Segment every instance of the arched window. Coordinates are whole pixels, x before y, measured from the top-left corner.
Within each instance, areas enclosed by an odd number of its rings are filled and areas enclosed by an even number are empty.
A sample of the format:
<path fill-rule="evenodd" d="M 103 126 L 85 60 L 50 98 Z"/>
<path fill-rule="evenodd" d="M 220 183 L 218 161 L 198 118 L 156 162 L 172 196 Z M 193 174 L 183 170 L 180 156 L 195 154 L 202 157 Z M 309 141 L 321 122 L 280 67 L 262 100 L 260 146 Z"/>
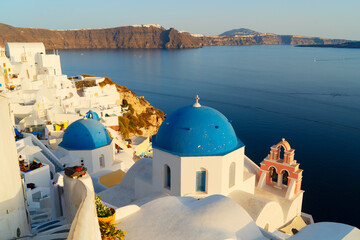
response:
<path fill-rule="evenodd" d="M 232 162 L 229 168 L 229 188 L 235 185 L 235 164 L 236 163 Z"/>
<path fill-rule="evenodd" d="M 171 170 L 169 166 L 168 165 L 164 165 L 164 187 L 170 189 L 171 189 Z"/>
<path fill-rule="evenodd" d="M 100 166 L 100 168 L 104 168 L 105 166 L 105 161 L 104 156 L 102 153 L 99 158 Z"/>
<path fill-rule="evenodd" d="M 282 184 L 287 185 L 288 185 L 288 180 L 289 174 L 287 170 L 285 170 L 281 173 L 283 173 L 282 178 Z"/>
<path fill-rule="evenodd" d="M 196 191 L 199 192 L 206 192 L 206 170 L 204 169 L 200 170 L 202 171 L 197 171 L 196 174 Z"/>
<path fill-rule="evenodd" d="M 275 167 L 271 167 L 270 170 L 270 177 L 272 181 L 273 182 L 277 182 L 278 180 L 278 172 L 277 174 L 276 169 Z"/>

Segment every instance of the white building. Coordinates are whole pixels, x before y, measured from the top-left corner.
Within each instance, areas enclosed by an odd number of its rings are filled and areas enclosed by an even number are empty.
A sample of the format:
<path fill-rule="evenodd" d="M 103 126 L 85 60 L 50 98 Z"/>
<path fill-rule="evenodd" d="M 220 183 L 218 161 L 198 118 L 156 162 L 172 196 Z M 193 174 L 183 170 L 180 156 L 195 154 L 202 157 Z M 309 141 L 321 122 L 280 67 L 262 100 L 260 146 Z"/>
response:
<path fill-rule="evenodd" d="M 141 167 L 141 163 L 148 164 L 141 160 L 129 170 L 129 176 L 125 175 L 124 182 L 134 181 L 133 189 L 124 190 L 121 185 L 107 190 L 101 193 L 105 200 L 116 206 L 123 206 L 130 204 L 129 199 L 141 202 L 143 198 L 154 194 L 180 196 L 189 196 L 199 199 L 218 194 L 227 196 L 244 208 L 254 220 L 258 226 L 270 231 L 274 231 L 301 214 L 301 209 L 303 193 L 300 188 L 296 191 L 286 183 L 274 186 L 271 182 L 258 186 L 261 173 L 260 168 L 244 155 L 245 147 L 241 140 L 237 137 L 232 126 L 225 116 L 213 108 L 201 106 L 197 101 L 195 104 L 178 109 L 167 117 L 159 129 L 157 135 L 153 136 L 153 158 L 150 167 Z M 285 194 L 289 188 L 293 193 L 290 197 Z M 127 197 L 119 197 L 126 191 Z M 143 169 L 138 173 L 137 168 Z M 116 193 L 121 195 L 113 197 Z"/>
<path fill-rule="evenodd" d="M 201 106 L 197 101 L 195 104 L 178 109 L 167 117 L 153 138 L 154 159 L 141 159 L 131 167 L 120 184 L 100 193 L 103 200 L 118 208 L 122 229 L 128 232 L 129 239 L 246 239 L 310 239 L 314 236 L 331 238 L 325 229 L 332 225 L 325 224 L 322 230 L 305 227 L 305 238 L 293 237 L 278 231 L 284 228 L 300 230 L 299 237 L 307 215 L 301 213 L 303 192 L 301 188 L 301 169 L 294 159 L 294 151 L 285 139 L 271 148 L 271 153 L 264 160 L 260 168 L 245 155 L 245 146 L 237 137 L 231 125 L 224 115 L 212 108 Z M 335 224 L 349 239 L 356 239 L 360 234 L 357 228 Z M 280 150 L 284 148 L 284 159 L 280 159 Z"/>
<path fill-rule="evenodd" d="M 30 63 L 34 63 L 36 54 L 44 54 L 46 53 L 44 44 L 42 43 L 29 43 L 17 42 L 13 42 L 11 43 L 7 43 L 6 46 L 6 54 L 9 59 L 13 62 L 20 62 L 26 60 L 32 62 Z"/>
<path fill-rule="evenodd" d="M 86 112 L 91 109 L 95 109 L 104 116 L 106 126 L 112 126 L 117 123 L 117 116 L 122 116 L 122 110 L 120 104 L 120 97 L 115 85 L 106 85 L 101 87 L 99 83 L 104 81 L 105 77 L 86 77 L 79 81 L 94 81 L 96 86 L 90 87 L 86 87 L 78 92 L 75 86 L 74 80 L 67 79 L 67 76 L 62 74 L 60 56 L 56 54 L 46 54 L 43 43 L 6 43 L 6 57 L 3 50 L 0 54 L 0 70 L 4 73 L 0 78 L 0 89 L 6 87 L 13 90 L 9 91 L 5 91 L 12 105 L 12 111 L 16 117 L 24 117 L 24 114 L 29 114 L 29 106 L 38 113 L 37 117 L 58 123 L 56 119 L 64 119 L 63 114 L 77 114 L 76 109 L 83 108 L 87 108 Z M 62 113 L 55 113 L 51 110 L 59 106 L 62 109 Z M 75 119 L 71 116 L 69 119 L 70 123 Z"/>
<path fill-rule="evenodd" d="M 17 153 L 9 111 L 9 105 L 8 101 L 4 96 L 0 95 L 0 110 L 1 114 L 0 123 L 0 150 L 1 152 L 0 159 L 0 230 L 2 239 L 9 239 L 30 233 L 30 221 L 27 209 L 26 201 L 23 188 L 23 183 L 20 177 L 20 172 Z"/>
<path fill-rule="evenodd" d="M 72 157 L 70 162 L 64 163 L 65 166 L 72 166 L 81 165 L 86 167 L 91 174 L 107 169 L 113 169 L 116 164 L 115 160 L 115 150 L 114 145 L 105 127 L 97 121 L 93 119 L 81 119 L 72 123 L 65 131 L 62 142 L 59 145 L 58 151 L 64 153 L 62 159 L 69 159 L 68 155 L 74 155 L 77 157 Z"/>

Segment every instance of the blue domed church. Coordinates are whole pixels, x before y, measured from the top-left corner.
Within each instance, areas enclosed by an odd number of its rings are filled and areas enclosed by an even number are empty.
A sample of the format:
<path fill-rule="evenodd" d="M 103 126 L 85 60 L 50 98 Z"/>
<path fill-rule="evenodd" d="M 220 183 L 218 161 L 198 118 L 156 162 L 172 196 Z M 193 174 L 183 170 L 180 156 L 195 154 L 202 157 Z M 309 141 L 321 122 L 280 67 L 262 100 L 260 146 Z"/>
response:
<path fill-rule="evenodd" d="M 95 173 L 101 170 L 108 169 L 113 166 L 114 154 L 114 147 L 112 143 L 112 139 L 104 126 L 96 120 L 90 118 L 88 119 L 81 119 L 74 122 L 66 129 L 62 141 L 59 145 L 59 150 L 63 152 L 65 156 L 63 161 L 66 166 L 70 166 L 81 165 L 87 167 L 89 173 Z"/>
<path fill-rule="evenodd" d="M 136 162 L 129 170 L 120 184 L 110 189 L 100 193 L 104 199 L 115 206 L 124 206 L 134 204 L 143 204 L 153 199 L 170 195 L 191 197 L 199 199 L 218 194 L 228 197 L 245 209 L 257 225 L 269 231 L 273 231 L 301 215 L 301 207 L 303 195 L 303 191 L 296 188 L 299 179 L 294 179 L 295 174 L 289 168 L 294 168 L 300 174 L 299 164 L 294 159 L 294 150 L 285 139 L 275 146 L 271 146 L 271 152 L 261 164 L 261 168 L 246 156 L 244 143 L 238 138 L 229 120 L 221 113 L 213 108 L 200 105 L 198 95 L 195 104 L 183 107 L 168 115 L 152 139 L 153 155 L 152 159 L 143 158 Z M 289 169 L 289 175 L 280 169 Z M 281 155 L 282 147 L 285 146 L 285 153 Z M 280 156 L 286 156 L 284 161 Z"/>
<path fill-rule="evenodd" d="M 234 130 L 228 119 L 221 113 L 213 108 L 200 105 L 197 98 L 195 104 L 183 107 L 177 110 L 168 116 L 159 129 L 157 135 L 153 136 L 153 147 L 154 151 L 153 164 L 153 185 L 156 191 L 163 191 L 172 195 L 185 196 L 205 196 L 215 194 L 222 194 L 226 195 L 230 192 L 236 189 L 248 190 L 246 189 L 243 179 L 244 172 L 243 168 L 244 162 L 244 144 L 236 135 Z M 255 175 L 248 177 L 247 181 L 251 182 L 255 185 Z"/>
<path fill-rule="evenodd" d="M 218 194 L 227 196 L 244 208 L 259 226 L 271 231 L 285 224 L 301 214 L 301 207 L 303 194 L 302 190 L 296 192 L 296 179 L 290 177 L 280 177 L 286 175 L 279 171 L 277 182 L 270 180 L 274 171 L 265 167 L 260 168 L 245 155 L 245 145 L 237 136 L 229 120 L 220 112 L 210 107 L 200 105 L 198 95 L 193 105 L 183 107 L 168 115 L 153 138 L 153 158 L 150 165 L 146 159 L 137 161 L 123 180 L 128 183 L 132 182 L 134 187 L 132 195 L 127 188 L 128 197 L 132 201 L 140 200 L 147 196 L 153 196 L 160 193 L 160 195 L 187 196 L 199 199 Z M 299 173 L 298 164 L 295 160 L 290 164 L 282 159 L 277 160 L 267 164 L 278 169 L 287 168 L 292 164 Z M 290 146 L 284 138 L 278 145 L 271 147 L 280 153 L 281 146 Z M 269 155 L 263 161 L 268 161 Z M 285 178 L 289 179 L 286 181 L 280 180 Z M 121 196 L 120 191 L 117 197 Z M 285 155 L 290 154 L 285 151 Z"/>

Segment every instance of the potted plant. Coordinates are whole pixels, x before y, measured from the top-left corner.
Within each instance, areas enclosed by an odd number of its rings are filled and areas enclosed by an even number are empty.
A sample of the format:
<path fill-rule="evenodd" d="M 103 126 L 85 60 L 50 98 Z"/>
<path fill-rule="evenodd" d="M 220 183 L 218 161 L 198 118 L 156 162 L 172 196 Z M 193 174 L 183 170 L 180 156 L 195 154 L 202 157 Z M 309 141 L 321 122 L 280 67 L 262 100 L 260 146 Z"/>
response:
<path fill-rule="evenodd" d="M 117 239 L 120 240 L 124 240 L 125 232 L 124 232 L 121 230 L 116 228 L 114 224 L 105 222 L 99 222 L 100 229 L 102 240 L 113 240 Z"/>
<path fill-rule="evenodd" d="M 115 209 L 107 206 L 103 204 L 103 203 L 100 196 L 97 195 L 95 200 L 97 213 L 99 223 L 101 222 L 105 223 L 109 223 L 114 224 L 115 222 Z"/>

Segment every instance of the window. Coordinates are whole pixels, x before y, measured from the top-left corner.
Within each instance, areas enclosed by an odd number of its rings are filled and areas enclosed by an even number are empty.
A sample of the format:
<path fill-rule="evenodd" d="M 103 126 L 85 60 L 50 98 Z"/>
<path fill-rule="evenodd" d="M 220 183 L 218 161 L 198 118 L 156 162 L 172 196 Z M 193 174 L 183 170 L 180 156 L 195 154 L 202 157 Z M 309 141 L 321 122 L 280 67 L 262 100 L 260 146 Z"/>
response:
<path fill-rule="evenodd" d="M 232 162 L 229 168 L 229 188 L 235 185 L 235 164 L 236 163 Z"/>
<path fill-rule="evenodd" d="M 100 168 L 104 168 L 105 167 L 105 163 L 104 156 L 103 154 L 99 157 L 100 167 Z"/>
<path fill-rule="evenodd" d="M 169 166 L 168 165 L 164 165 L 164 187 L 170 189 L 171 189 L 171 171 Z"/>
<path fill-rule="evenodd" d="M 199 192 L 205 192 L 206 190 L 206 171 L 197 171 L 196 174 L 196 191 Z"/>

